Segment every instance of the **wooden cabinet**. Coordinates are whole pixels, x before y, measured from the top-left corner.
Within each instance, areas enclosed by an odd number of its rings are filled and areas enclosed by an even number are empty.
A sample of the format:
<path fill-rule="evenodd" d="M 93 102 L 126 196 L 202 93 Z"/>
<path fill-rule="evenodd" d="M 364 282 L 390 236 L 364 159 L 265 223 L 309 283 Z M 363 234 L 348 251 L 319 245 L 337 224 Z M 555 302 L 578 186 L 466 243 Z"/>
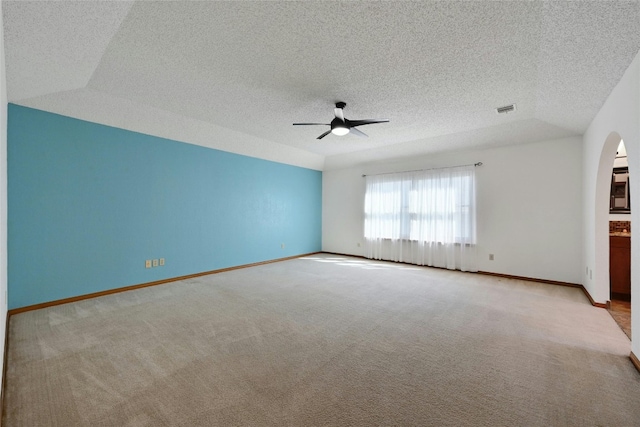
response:
<path fill-rule="evenodd" d="M 610 294 L 611 299 L 623 300 L 630 301 L 631 293 L 631 267 L 630 263 L 631 259 L 630 241 L 630 237 L 610 236 Z"/>

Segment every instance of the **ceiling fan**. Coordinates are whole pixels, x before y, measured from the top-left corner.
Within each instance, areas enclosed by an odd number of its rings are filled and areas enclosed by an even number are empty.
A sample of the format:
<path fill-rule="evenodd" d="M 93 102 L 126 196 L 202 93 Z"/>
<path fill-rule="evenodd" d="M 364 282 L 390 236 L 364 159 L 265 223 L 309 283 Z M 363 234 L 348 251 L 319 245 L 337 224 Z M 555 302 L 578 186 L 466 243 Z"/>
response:
<path fill-rule="evenodd" d="M 346 103 L 342 102 L 336 102 L 334 111 L 335 117 L 329 124 L 323 123 L 293 123 L 294 126 L 301 125 L 321 125 L 330 126 L 331 129 L 320 135 L 317 139 L 322 139 L 330 133 L 341 136 L 351 133 L 361 137 L 367 137 L 367 135 L 355 127 L 370 124 L 390 122 L 388 119 L 373 119 L 353 120 L 349 120 L 344 117 L 343 109 L 346 107 Z"/>

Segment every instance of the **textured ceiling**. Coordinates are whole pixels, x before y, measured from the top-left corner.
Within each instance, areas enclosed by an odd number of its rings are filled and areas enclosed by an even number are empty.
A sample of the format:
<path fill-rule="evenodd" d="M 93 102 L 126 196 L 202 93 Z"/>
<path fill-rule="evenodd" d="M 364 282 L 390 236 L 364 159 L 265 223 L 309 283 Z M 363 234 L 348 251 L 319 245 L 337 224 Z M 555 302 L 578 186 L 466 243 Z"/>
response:
<path fill-rule="evenodd" d="M 8 98 L 10 102 L 111 125 L 226 150 L 319 169 L 441 151 L 523 143 L 582 134 L 640 49 L 640 2 L 288 2 L 149 2 L 53 2 L 3 1 Z M 326 127 L 292 127 L 293 122 L 330 122 L 335 101 L 347 101 L 346 118 L 390 118 L 390 123 L 361 127 L 370 138 L 329 136 L 320 141 L 315 139 Z M 496 115 L 494 108 L 516 102 L 518 111 L 505 115 Z"/>

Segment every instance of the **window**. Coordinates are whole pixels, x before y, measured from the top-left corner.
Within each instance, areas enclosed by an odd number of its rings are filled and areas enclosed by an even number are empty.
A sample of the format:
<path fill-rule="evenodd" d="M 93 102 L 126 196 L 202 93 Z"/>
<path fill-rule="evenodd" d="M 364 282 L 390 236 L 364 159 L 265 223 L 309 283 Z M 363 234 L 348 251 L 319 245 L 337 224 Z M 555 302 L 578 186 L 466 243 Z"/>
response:
<path fill-rule="evenodd" d="M 370 258 L 387 259 L 402 261 L 408 250 L 414 259 L 413 247 L 405 245 L 399 245 L 395 248 L 384 241 L 412 243 L 422 247 L 427 245 L 431 247 L 474 246 L 476 242 L 475 217 L 475 168 L 470 166 L 393 174 L 367 176 L 365 199 L 365 238 L 369 249 Z M 391 253 L 388 258 L 379 254 Z M 460 257 L 454 253 L 449 257 Z M 400 254 L 392 255 L 397 250 Z"/>
<path fill-rule="evenodd" d="M 475 211 L 473 204 L 475 198 L 474 171 L 460 171 L 451 169 L 398 174 L 367 176 L 367 188 L 365 198 L 365 238 L 402 239 L 429 242 L 452 243 L 475 243 Z"/>

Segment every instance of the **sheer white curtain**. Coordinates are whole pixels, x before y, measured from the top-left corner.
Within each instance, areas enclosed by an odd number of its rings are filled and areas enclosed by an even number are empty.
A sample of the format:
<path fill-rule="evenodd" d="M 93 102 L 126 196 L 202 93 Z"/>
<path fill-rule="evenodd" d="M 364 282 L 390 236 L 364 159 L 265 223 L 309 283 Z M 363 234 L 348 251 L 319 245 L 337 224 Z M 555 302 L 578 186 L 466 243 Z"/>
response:
<path fill-rule="evenodd" d="M 368 258 L 388 260 L 468 271 L 477 271 L 476 260 L 476 214 L 475 191 L 475 166 L 470 166 L 391 174 L 366 176 L 365 215 L 365 253 Z"/>

